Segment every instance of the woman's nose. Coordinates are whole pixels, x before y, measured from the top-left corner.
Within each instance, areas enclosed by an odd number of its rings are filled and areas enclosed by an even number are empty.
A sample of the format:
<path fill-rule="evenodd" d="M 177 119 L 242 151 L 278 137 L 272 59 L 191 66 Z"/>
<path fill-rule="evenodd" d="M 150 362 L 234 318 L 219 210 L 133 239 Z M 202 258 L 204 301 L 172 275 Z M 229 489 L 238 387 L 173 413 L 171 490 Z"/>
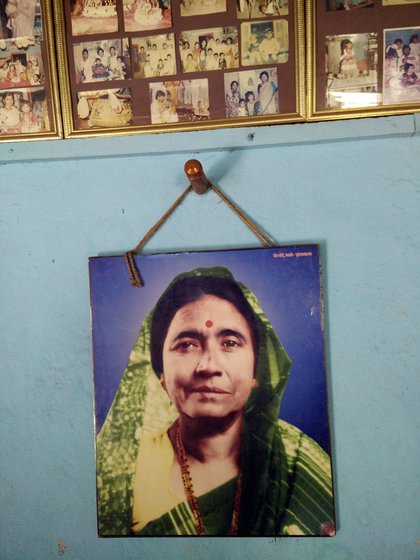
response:
<path fill-rule="evenodd" d="M 217 358 L 217 354 L 215 350 L 210 348 L 205 348 L 202 353 L 196 367 L 196 372 L 197 374 L 206 376 L 221 375 L 222 373 L 220 365 Z"/>

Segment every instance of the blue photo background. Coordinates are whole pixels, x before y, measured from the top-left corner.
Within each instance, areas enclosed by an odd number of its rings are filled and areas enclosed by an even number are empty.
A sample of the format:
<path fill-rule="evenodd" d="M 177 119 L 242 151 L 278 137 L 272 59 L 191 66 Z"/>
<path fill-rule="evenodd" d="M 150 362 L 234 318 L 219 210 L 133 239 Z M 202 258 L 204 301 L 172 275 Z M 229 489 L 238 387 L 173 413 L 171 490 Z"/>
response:
<path fill-rule="evenodd" d="M 241 250 L 181 253 L 141 256 L 136 257 L 136 263 L 145 285 L 141 288 L 131 287 L 124 257 L 98 257 L 90 259 L 90 274 L 94 371 L 96 433 L 100 431 L 112 402 L 142 322 L 172 279 L 180 273 L 200 267 L 226 266 L 235 277 L 254 292 L 292 361 L 292 366 L 288 384 L 281 404 L 280 417 L 296 426 L 315 440 L 330 454 L 323 326 L 323 314 L 318 245 Z"/>

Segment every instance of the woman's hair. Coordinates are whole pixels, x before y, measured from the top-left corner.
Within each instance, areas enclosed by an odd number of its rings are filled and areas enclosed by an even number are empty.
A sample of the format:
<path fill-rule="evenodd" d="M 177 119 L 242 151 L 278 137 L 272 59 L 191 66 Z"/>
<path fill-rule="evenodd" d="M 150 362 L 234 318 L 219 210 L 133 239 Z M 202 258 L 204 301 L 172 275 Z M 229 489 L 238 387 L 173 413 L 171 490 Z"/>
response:
<path fill-rule="evenodd" d="M 259 343 L 258 334 L 257 317 L 239 286 L 233 281 L 225 278 L 210 276 L 190 276 L 181 279 L 170 287 L 161 297 L 156 306 L 151 323 L 151 335 L 150 344 L 152 368 L 159 377 L 163 372 L 163 363 L 162 356 L 164 343 L 171 323 L 177 311 L 186 305 L 196 301 L 207 295 L 212 295 L 227 301 L 233 305 L 246 320 L 252 333 L 253 345 L 255 356 L 255 364 L 257 360 Z"/>
<path fill-rule="evenodd" d="M 352 41 L 348 39 L 345 39 L 341 41 L 340 46 L 341 50 L 341 54 L 344 54 L 345 50 L 349 44 L 352 44 Z"/>

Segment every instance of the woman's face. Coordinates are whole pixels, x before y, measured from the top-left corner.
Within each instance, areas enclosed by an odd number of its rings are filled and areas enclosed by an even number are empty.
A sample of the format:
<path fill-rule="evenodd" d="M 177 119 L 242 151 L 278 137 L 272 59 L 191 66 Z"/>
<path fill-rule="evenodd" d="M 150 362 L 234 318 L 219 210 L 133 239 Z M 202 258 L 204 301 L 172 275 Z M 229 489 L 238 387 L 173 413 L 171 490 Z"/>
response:
<path fill-rule="evenodd" d="M 180 413 L 193 418 L 211 417 L 220 418 L 242 411 L 250 395 L 254 369 L 255 356 L 253 346 L 253 336 L 248 322 L 232 303 L 212 295 L 205 295 L 200 299 L 186 305 L 177 311 L 169 327 L 163 347 L 163 372 L 164 386 L 172 402 Z"/>
<path fill-rule="evenodd" d="M 14 100 L 12 95 L 6 95 L 4 99 L 5 106 L 8 110 L 9 109 L 13 106 L 13 102 Z"/>

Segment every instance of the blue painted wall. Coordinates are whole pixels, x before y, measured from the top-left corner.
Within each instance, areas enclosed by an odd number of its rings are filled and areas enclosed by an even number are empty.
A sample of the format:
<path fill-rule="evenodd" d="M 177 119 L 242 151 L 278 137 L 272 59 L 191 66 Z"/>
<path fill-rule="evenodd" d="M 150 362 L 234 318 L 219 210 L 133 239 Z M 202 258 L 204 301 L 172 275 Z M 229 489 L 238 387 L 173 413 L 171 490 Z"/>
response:
<path fill-rule="evenodd" d="M 0 145 L 0 321 L 1 405 L 0 558 L 6 560 L 58 558 L 60 543 L 68 560 L 183 559 L 380 560 L 420 559 L 419 343 L 420 311 L 420 136 L 415 134 L 416 119 L 405 117 L 267 128 L 172 135 L 7 144 Z M 339 527 L 335 539 L 198 539 L 98 540 L 96 530 L 89 291 L 87 262 L 88 256 L 120 254 L 133 247 L 187 184 L 182 165 L 197 152 L 208 175 L 281 244 L 321 242 L 323 256 L 329 377 L 337 507 Z M 176 250 L 258 246 L 251 233 L 212 192 L 204 196 L 191 195 L 145 249 L 150 252 Z"/>

